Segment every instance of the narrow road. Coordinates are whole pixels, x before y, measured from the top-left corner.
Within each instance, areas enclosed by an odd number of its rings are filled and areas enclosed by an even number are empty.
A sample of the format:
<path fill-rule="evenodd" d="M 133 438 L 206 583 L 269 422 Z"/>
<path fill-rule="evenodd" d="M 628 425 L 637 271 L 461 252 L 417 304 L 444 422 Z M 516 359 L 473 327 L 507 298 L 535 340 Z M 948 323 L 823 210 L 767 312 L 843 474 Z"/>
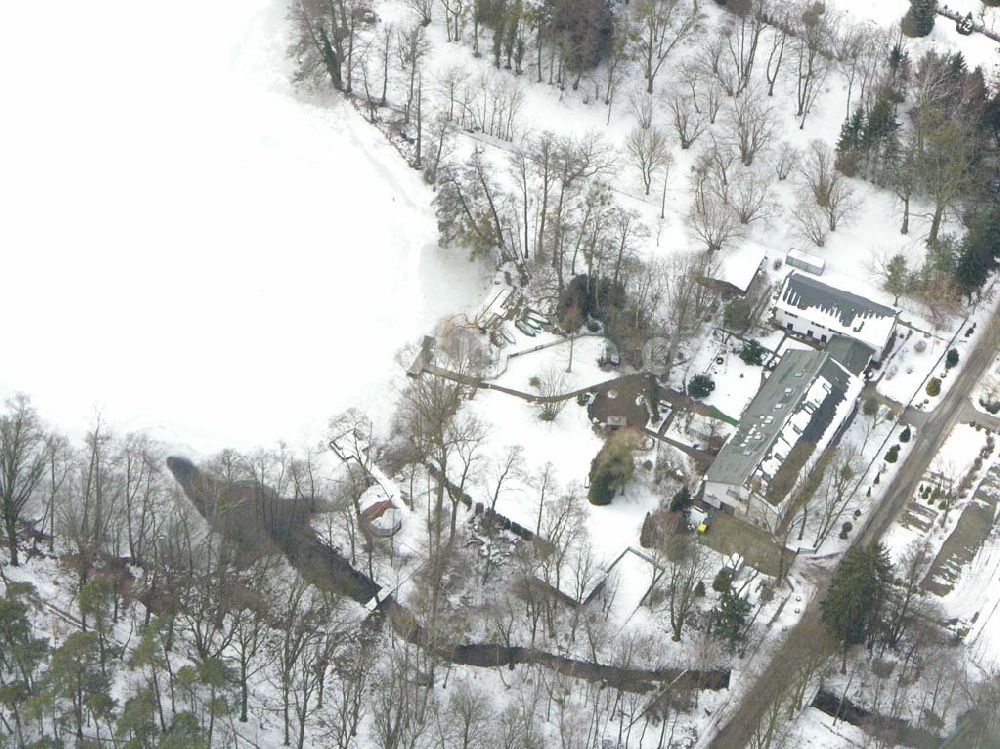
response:
<path fill-rule="evenodd" d="M 919 481 L 957 422 L 966 415 L 968 399 L 977 382 L 995 355 L 997 324 L 993 322 L 969 355 L 956 381 L 935 410 L 925 428 L 917 432 L 911 454 L 895 477 L 886 494 L 871 514 L 863 531 L 855 538 L 854 545 L 866 545 L 881 538 L 918 487 Z M 800 660 L 792 655 L 799 652 L 828 652 L 832 657 L 837 647 L 825 634 L 820 617 L 820 603 L 826 596 L 830 574 L 817 578 L 817 588 L 797 625 L 791 629 L 771 660 L 746 694 L 739 698 L 738 706 L 707 746 L 711 749 L 744 749 L 749 746 L 755 730 L 775 698 L 783 693 L 783 687 L 790 684 Z"/>

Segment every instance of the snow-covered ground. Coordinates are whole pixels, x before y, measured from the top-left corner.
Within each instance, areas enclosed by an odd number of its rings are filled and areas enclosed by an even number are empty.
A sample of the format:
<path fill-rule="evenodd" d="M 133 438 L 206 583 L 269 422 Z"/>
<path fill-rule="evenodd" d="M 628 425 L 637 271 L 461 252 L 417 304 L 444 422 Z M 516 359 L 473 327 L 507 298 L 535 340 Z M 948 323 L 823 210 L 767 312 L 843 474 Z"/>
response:
<path fill-rule="evenodd" d="M 0 9 L 0 66 L 4 69 L 5 115 L 0 121 L 0 236 L 4 282 L 0 305 L 6 352 L 0 372 L 0 397 L 19 390 L 31 394 L 43 416 L 78 436 L 98 412 L 120 430 L 143 430 L 179 448 L 203 454 L 229 446 L 246 449 L 283 439 L 295 444 L 319 440 L 327 417 L 348 406 L 359 406 L 378 419 L 390 411 L 395 352 L 445 315 L 477 302 L 485 281 L 460 251 L 438 250 L 429 189 L 384 140 L 342 100 L 306 101 L 293 94 L 285 51 L 289 41 L 284 0 L 179 1 L 166 12 L 152 4 L 118 0 L 89 4 L 58 0 L 50 4 L 6 3 Z M 46 46 L 59 54 L 39 54 L 36 31 L 45 28 Z"/>
<path fill-rule="evenodd" d="M 965 355 L 974 348 L 982 335 L 986 333 L 995 314 L 1000 297 L 993 294 L 992 284 L 990 289 L 969 313 L 967 318 L 952 321 L 951 330 L 933 332 L 927 327 L 920 329 L 899 329 L 905 334 L 883 366 L 884 372 L 878 384 L 879 392 L 900 404 L 911 404 L 922 411 L 932 411 L 949 390 L 962 366 Z M 931 376 L 940 379 L 941 388 L 938 396 L 928 396 L 925 388 Z M 956 368 L 949 368 L 946 363 L 946 354 L 952 348 L 959 353 L 959 362 Z"/>

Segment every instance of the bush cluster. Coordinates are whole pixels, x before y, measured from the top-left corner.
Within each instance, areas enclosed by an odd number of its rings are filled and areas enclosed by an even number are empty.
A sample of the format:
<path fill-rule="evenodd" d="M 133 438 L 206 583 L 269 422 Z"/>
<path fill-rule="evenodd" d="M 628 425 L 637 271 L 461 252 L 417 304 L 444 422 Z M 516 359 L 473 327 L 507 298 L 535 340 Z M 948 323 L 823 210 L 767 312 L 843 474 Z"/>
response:
<path fill-rule="evenodd" d="M 690 396 L 697 399 L 705 398 L 711 394 L 715 388 L 715 383 L 709 375 L 701 374 L 690 379 L 687 386 L 687 391 Z"/>
<path fill-rule="evenodd" d="M 941 392 L 941 379 L 934 377 L 929 380 L 926 386 L 926 391 L 927 395 L 934 397 L 939 395 Z"/>

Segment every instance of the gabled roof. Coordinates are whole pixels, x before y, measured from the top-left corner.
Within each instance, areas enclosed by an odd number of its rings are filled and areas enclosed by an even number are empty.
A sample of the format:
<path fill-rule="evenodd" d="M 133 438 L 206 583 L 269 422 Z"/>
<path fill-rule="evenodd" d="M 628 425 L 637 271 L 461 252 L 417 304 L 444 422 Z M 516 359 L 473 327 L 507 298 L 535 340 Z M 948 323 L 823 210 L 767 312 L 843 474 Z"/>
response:
<path fill-rule="evenodd" d="M 713 280 L 728 284 L 742 293 L 746 293 L 764 261 L 765 257 L 765 251 L 762 247 L 748 243 L 736 249 L 728 251 L 721 260 L 718 267 L 708 276 Z"/>
<path fill-rule="evenodd" d="M 888 339 L 900 310 L 880 304 L 860 295 L 823 283 L 814 277 L 793 271 L 786 278 L 779 293 L 778 306 L 807 318 L 831 330 L 862 341 L 880 350 Z"/>
<path fill-rule="evenodd" d="M 860 389 L 860 381 L 827 353 L 810 350 L 788 350 L 744 412 L 737 431 L 723 447 L 706 474 L 707 481 L 743 486 L 759 469 L 763 480 L 769 480 L 793 446 L 803 438 L 818 444 L 823 440 L 848 395 Z"/>
<path fill-rule="evenodd" d="M 859 375 L 867 369 L 876 351 L 866 343 L 838 334 L 832 336 L 825 349 L 827 353 L 854 375 Z"/>

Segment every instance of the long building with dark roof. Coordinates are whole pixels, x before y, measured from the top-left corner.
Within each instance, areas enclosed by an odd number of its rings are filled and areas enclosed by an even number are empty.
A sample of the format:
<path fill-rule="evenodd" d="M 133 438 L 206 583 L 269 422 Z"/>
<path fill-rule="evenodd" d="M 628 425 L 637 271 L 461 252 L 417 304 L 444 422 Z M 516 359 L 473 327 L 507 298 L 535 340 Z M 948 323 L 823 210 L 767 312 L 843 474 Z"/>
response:
<path fill-rule="evenodd" d="M 725 504 L 754 523 L 775 532 L 787 508 L 788 502 L 803 470 L 812 464 L 852 415 L 864 382 L 832 353 L 809 350 L 789 350 L 785 354 L 742 415 L 736 433 L 732 435 L 713 462 L 705 476 L 704 501 L 720 509 Z"/>
<path fill-rule="evenodd" d="M 838 334 L 872 347 L 872 361 L 878 363 L 891 348 L 895 333 L 899 310 L 873 301 L 865 297 L 827 284 L 807 274 L 792 272 L 785 279 L 780 290 L 774 312 L 775 320 L 781 328 L 825 343 Z"/>

